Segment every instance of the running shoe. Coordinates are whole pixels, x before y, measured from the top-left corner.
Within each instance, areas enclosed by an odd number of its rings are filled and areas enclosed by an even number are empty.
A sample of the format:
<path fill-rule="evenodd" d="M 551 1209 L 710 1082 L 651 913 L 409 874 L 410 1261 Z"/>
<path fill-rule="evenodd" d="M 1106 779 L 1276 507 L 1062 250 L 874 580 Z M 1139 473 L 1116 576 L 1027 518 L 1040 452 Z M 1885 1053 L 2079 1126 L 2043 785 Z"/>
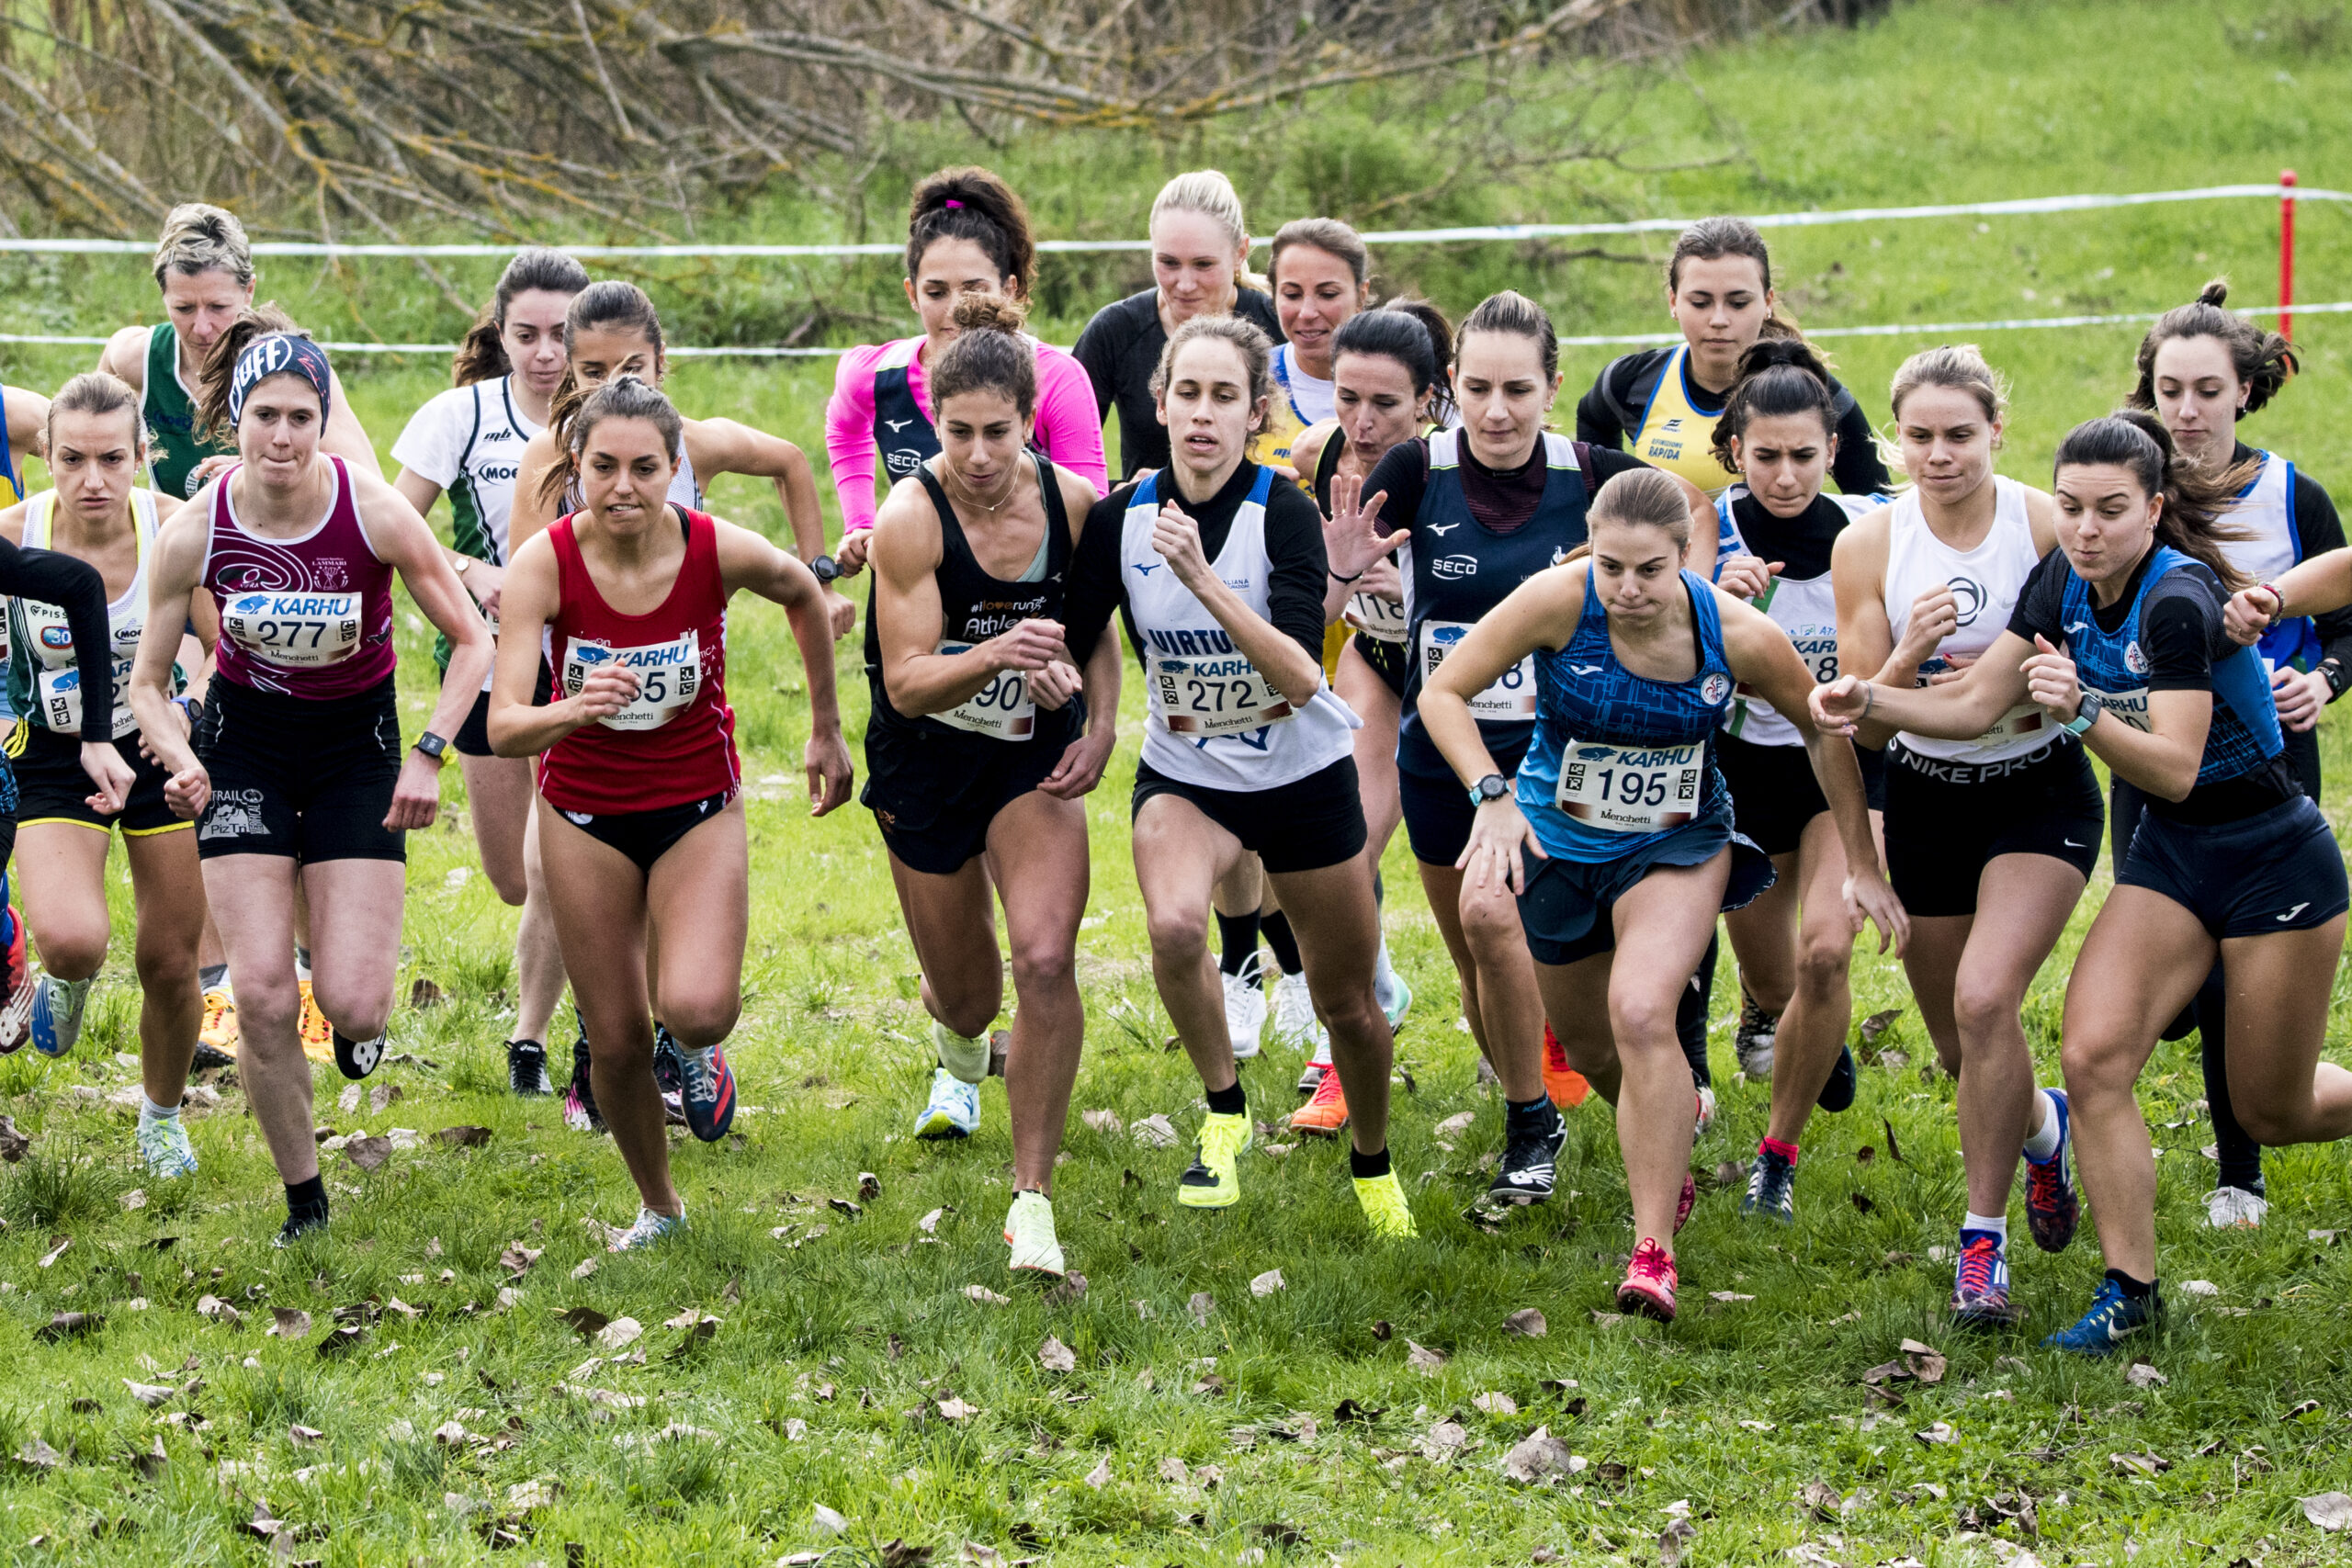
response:
<path fill-rule="evenodd" d="M 1295 1049 L 1322 1050 L 1328 1041 L 1328 1033 L 1317 1017 L 1305 975 L 1279 975 L 1272 989 L 1272 1021 L 1275 1041 Z"/>
<path fill-rule="evenodd" d="M 1492 1202 L 1525 1205 L 1551 1199 L 1555 1190 L 1557 1159 L 1566 1139 L 1566 1126 L 1557 1109 L 1547 1101 L 1539 1101 L 1545 1119 L 1543 1125 L 1509 1134 L 1501 1163 L 1487 1194 Z"/>
<path fill-rule="evenodd" d="M 685 1076 L 681 1048 L 665 1025 L 657 1021 L 654 1025 L 654 1047 L 652 1058 L 652 1072 L 657 1087 L 667 1101 L 684 1096 Z"/>
<path fill-rule="evenodd" d="M 2043 1348 L 2097 1356 L 2111 1354 L 2118 1346 L 2132 1336 L 2155 1326 L 2162 1314 L 2155 1293 L 2135 1299 L 2127 1295 L 2113 1278 L 2103 1278 L 2090 1307 L 2074 1325 L 2048 1336 L 2041 1343 Z"/>
<path fill-rule="evenodd" d="M 1247 1113 L 1227 1115 L 1212 1112 L 1206 1114 L 1199 1134 L 1195 1159 L 1180 1179 L 1177 1201 L 1182 1206 L 1199 1208 L 1222 1208 L 1233 1205 L 1238 1199 L 1238 1158 L 1252 1143 L 1253 1128 Z"/>
<path fill-rule="evenodd" d="M 1816 1099 L 1819 1109 L 1835 1113 L 1846 1111 L 1853 1104 L 1857 1091 L 1857 1066 L 1849 1046 L 1841 1046 L 1840 1056 Z"/>
<path fill-rule="evenodd" d="M 537 1041 L 515 1039 L 505 1043 L 511 1091 L 516 1095 L 531 1097 L 545 1096 L 553 1093 L 553 1085 L 548 1070 L 548 1054 L 544 1044 Z"/>
<path fill-rule="evenodd" d="M 2068 1097 L 2063 1089 L 2046 1090 L 2058 1120 L 2059 1146 L 2047 1162 L 2026 1157 L 2026 1201 L 2029 1227 L 2038 1247 L 2052 1254 L 2062 1251 L 2072 1242 L 2077 1227 L 2081 1209 L 2071 1174 L 2071 1115 Z"/>
<path fill-rule="evenodd" d="M 684 1213 L 674 1216 L 662 1214 L 642 1206 L 633 1224 L 609 1241 L 608 1253 L 618 1253 L 650 1248 L 674 1233 L 687 1228 Z"/>
<path fill-rule="evenodd" d="M 1015 1271 L 1029 1271 L 1061 1279 L 1066 1272 L 1064 1254 L 1057 1240 L 1051 1201 L 1042 1193 L 1032 1190 L 1016 1191 L 1004 1223 L 1003 1238 L 1012 1249 L 1009 1268 Z"/>
<path fill-rule="evenodd" d="M 932 1032 L 939 1065 L 967 1085 L 977 1085 L 989 1076 L 992 1047 L 987 1036 L 970 1039 L 958 1035 L 934 1019 Z"/>
<path fill-rule="evenodd" d="M 322 1202 L 297 1212 L 289 1212 L 272 1245 L 274 1248 L 282 1249 L 293 1245 L 308 1234 L 325 1230 L 329 1223 L 330 1212 L 327 1203 Z"/>
<path fill-rule="evenodd" d="M 606 1129 L 594 1100 L 591 1076 L 591 1059 L 589 1043 L 584 1035 L 575 1041 L 573 1069 L 564 1095 L 564 1121 L 568 1128 L 582 1133 L 602 1133 Z"/>
<path fill-rule="evenodd" d="M 1956 1280 L 1948 1308 L 1956 1324 L 1965 1327 L 1998 1328 L 2012 1325 L 2024 1315 L 2022 1307 L 2013 1304 L 2009 1293 L 2009 1278 L 2002 1238 L 1986 1231 L 1965 1232 L 1956 1265 Z"/>
<path fill-rule="evenodd" d="M 1619 1311 L 1670 1324 L 1675 1318 L 1678 1275 L 1674 1259 L 1656 1239 L 1643 1239 L 1628 1262 L 1625 1277 L 1617 1291 L 1616 1300 Z"/>
<path fill-rule="evenodd" d="M 978 1084 L 965 1082 L 944 1066 L 935 1068 L 928 1101 L 915 1122 L 914 1136 L 928 1140 L 968 1137 L 978 1130 L 980 1117 Z"/>
<path fill-rule="evenodd" d="M 1571 1109 L 1580 1106 L 1591 1093 L 1589 1081 L 1569 1065 L 1549 1021 L 1544 1024 L 1542 1076 L 1546 1093 L 1556 1108 Z"/>
<path fill-rule="evenodd" d="M 1695 1119 L 1694 1136 L 1702 1138 L 1712 1130 L 1716 1120 L 1718 1109 L 1717 1098 L 1711 1085 L 1698 1085 L 1695 1093 Z"/>
<path fill-rule="evenodd" d="M 1296 1085 L 1297 1091 L 1302 1094 L 1312 1094 L 1322 1081 L 1331 1064 L 1329 1041 L 1327 1035 L 1317 1045 L 1303 1067 Z"/>
<path fill-rule="evenodd" d="M 1226 1019 L 1233 1055 L 1237 1061 L 1253 1058 L 1260 1053 L 1262 1031 L 1268 1013 L 1268 1000 L 1260 982 L 1259 961 L 1254 953 L 1238 975 L 1220 972 Z"/>
<path fill-rule="evenodd" d="M 26 949 L 26 929 L 23 919 L 0 905 L 0 912 L 8 921 L 11 931 L 4 950 L 0 950 L 0 1055 L 10 1055 L 20 1049 L 29 1036 L 31 1016 L 37 995 L 37 982 L 31 973 Z"/>
<path fill-rule="evenodd" d="M 1349 1113 L 1340 1078 L 1335 1068 L 1326 1066 L 1320 1073 L 1313 1094 L 1307 1103 L 1293 1112 L 1289 1120 L 1291 1128 L 1297 1133 L 1334 1136 L 1347 1124 Z"/>
<path fill-rule="evenodd" d="M 1793 1225 L 1793 1162 L 1771 1149 L 1759 1149 L 1751 1166 L 1747 1186 L 1739 1209 L 1743 1217 L 1764 1214 L 1785 1225 Z"/>
<path fill-rule="evenodd" d="M 1743 1007 L 1735 1032 L 1735 1043 L 1740 1074 L 1751 1080 L 1770 1080 L 1773 1066 L 1779 1016 L 1764 1010 L 1742 987 Z"/>
<path fill-rule="evenodd" d="M 389 1041 L 385 1033 L 368 1040 L 353 1041 L 337 1031 L 331 1031 L 333 1058 L 339 1071 L 348 1079 L 362 1079 L 369 1076 L 382 1061 Z"/>
<path fill-rule="evenodd" d="M 227 1063 L 209 1064 L 201 1059 L 208 1049 L 232 1061 L 237 1050 L 239 1035 L 238 1014 L 232 993 L 224 986 L 207 989 L 203 993 L 203 1010 L 198 1040 L 198 1066 Z"/>
<path fill-rule="evenodd" d="M 32 1045 L 43 1055 L 54 1058 L 67 1055 L 77 1043 L 89 997 L 96 984 L 95 977 L 64 982 L 44 974 L 38 982 L 29 1026 Z"/>
<path fill-rule="evenodd" d="M 682 1103 L 689 1130 L 700 1141 L 712 1144 L 724 1136 L 729 1130 L 736 1105 L 736 1082 L 720 1045 L 715 1044 L 699 1050 L 679 1048 L 678 1054 L 684 1075 Z M 977 1105 L 977 1088 L 970 1090 Z"/>
<path fill-rule="evenodd" d="M 1419 1233 L 1398 1179 L 1393 1169 L 1376 1178 L 1353 1178 L 1353 1187 L 1374 1236 L 1383 1240 L 1414 1239 Z"/>
<path fill-rule="evenodd" d="M 191 1071 L 215 1070 L 233 1066 L 236 1057 L 199 1039 L 191 1060 Z"/>
<path fill-rule="evenodd" d="M 141 1116 L 136 1136 L 139 1154 L 152 1174 L 158 1179 L 172 1179 L 196 1174 L 199 1166 L 187 1130 L 180 1117 L 154 1118 Z"/>
<path fill-rule="evenodd" d="M 1679 1197 L 1674 1229 L 1677 1235 L 1685 1225 L 1695 1206 L 1697 1189 L 1695 1179 L 1692 1175 L 1687 1173 Z"/>
<path fill-rule="evenodd" d="M 315 1001 L 313 981 L 300 979 L 298 984 L 300 998 L 300 1035 L 306 1055 L 313 1061 L 322 1063 L 334 1060 L 333 1028 Z"/>
<path fill-rule="evenodd" d="M 1380 1003 L 1394 1035 L 1400 1029 L 1413 1004 L 1414 993 L 1404 975 L 1392 969 L 1388 973 L 1389 995 Z"/>
<path fill-rule="evenodd" d="M 2234 1186 L 2221 1186 L 2209 1192 L 2205 1200 L 2210 1227 L 2217 1229 L 2260 1229 L 2267 1216 L 2268 1203 L 2262 1194 Z"/>

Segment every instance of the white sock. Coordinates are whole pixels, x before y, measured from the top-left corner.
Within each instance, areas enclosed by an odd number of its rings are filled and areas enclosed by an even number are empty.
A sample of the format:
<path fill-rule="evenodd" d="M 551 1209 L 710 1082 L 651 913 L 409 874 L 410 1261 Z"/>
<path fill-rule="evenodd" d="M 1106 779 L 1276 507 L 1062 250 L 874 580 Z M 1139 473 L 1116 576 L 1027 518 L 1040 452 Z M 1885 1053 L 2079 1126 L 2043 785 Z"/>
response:
<path fill-rule="evenodd" d="M 177 1104 L 167 1108 L 159 1106 L 145 1097 L 142 1090 L 141 1105 L 141 1122 L 161 1121 L 176 1122 L 180 1116 L 180 1108 Z"/>
<path fill-rule="evenodd" d="M 2054 1102 L 2046 1089 L 2037 1089 L 2035 1099 L 2041 1111 L 2041 1125 L 2026 1138 L 2023 1147 L 2025 1157 L 2039 1162 L 2047 1162 L 2058 1152 L 2060 1138 L 2060 1122 Z"/>
<path fill-rule="evenodd" d="M 1376 1001 L 1385 1010 L 1394 1004 L 1396 992 L 1396 977 L 1392 965 L 1388 948 L 1384 936 L 1377 953 L 1374 982 Z"/>
<path fill-rule="evenodd" d="M 2007 1223 L 2006 1214 L 1996 1217 L 1988 1217 L 1971 1213 L 1965 1213 L 1961 1229 L 1963 1234 L 1972 1231 L 1989 1232 L 2000 1237 L 2005 1247 L 2007 1232 Z"/>

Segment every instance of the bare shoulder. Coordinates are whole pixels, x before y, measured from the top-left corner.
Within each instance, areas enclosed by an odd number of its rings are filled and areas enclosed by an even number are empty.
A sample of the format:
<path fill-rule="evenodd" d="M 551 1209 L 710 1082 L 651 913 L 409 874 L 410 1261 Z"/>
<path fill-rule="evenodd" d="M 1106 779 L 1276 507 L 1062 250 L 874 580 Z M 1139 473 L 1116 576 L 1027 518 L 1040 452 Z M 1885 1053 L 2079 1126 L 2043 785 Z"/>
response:
<path fill-rule="evenodd" d="M 152 338 L 152 326 L 133 325 L 118 329 L 109 338 L 102 351 L 97 367 L 125 381 L 135 390 L 143 391 L 147 349 Z"/>

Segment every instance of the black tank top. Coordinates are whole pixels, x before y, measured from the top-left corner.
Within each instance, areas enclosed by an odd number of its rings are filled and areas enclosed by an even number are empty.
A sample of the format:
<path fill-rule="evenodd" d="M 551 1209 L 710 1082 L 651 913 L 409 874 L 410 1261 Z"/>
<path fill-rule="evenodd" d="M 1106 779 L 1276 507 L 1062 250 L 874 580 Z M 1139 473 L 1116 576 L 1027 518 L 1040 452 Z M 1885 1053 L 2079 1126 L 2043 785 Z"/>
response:
<path fill-rule="evenodd" d="M 993 577 L 978 564 L 953 505 L 927 462 L 914 470 L 933 502 L 941 528 L 942 561 L 934 572 L 943 610 L 942 647 L 974 645 L 1000 635 L 1025 618 L 1062 619 L 1073 547 L 1066 507 L 1049 462 L 1031 453 L 1046 514 L 1045 574 L 1041 581 L 1012 581 Z M 890 705 L 883 676 L 877 592 L 869 589 L 865 654 L 871 700 L 871 725 L 984 748 L 993 754 L 1019 745 L 1041 746 L 1056 753 L 1083 727 L 1082 699 L 1057 710 L 1037 708 L 1035 731 L 1027 743 L 973 734 L 924 716 L 908 719 Z"/>
<path fill-rule="evenodd" d="M 1312 480 L 1312 491 L 1321 512 L 1329 519 L 1331 510 L 1330 490 L 1340 460 L 1345 450 L 1346 443 L 1343 433 L 1335 429 L 1321 446 Z"/>

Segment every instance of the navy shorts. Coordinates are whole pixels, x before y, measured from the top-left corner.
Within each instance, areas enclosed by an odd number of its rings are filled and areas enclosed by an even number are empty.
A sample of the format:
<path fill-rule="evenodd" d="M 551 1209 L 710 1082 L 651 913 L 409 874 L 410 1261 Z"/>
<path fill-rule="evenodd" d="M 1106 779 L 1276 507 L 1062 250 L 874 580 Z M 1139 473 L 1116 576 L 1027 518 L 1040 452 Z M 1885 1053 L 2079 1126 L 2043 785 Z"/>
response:
<path fill-rule="evenodd" d="M 1351 646 L 1400 701 L 1403 697 L 1409 661 L 1409 651 L 1407 644 L 1384 641 L 1358 632 L 1351 640 Z"/>
<path fill-rule="evenodd" d="M 1732 849 L 1732 864 L 1721 908 L 1726 911 L 1742 908 L 1772 886 L 1778 877 L 1769 857 L 1754 842 L 1733 829 L 1729 814 L 1702 817 L 1634 853 L 1602 863 L 1525 855 L 1526 890 L 1517 897 L 1529 951 L 1536 963 L 1558 967 L 1614 950 L 1613 904 L 1656 869 L 1702 865 L 1727 845 Z"/>
<path fill-rule="evenodd" d="M 1361 853 L 1368 839 L 1354 761 L 1350 755 L 1300 780 L 1258 791 L 1228 791 L 1173 779 L 1139 761 L 1134 785 L 1131 819 L 1157 795 L 1173 795 L 1184 799 L 1260 856 L 1264 871 L 1275 874 L 1311 871 L 1344 863 Z"/>
<path fill-rule="evenodd" d="M 1771 856 L 1795 852 L 1804 831 L 1814 818 L 1829 811 L 1828 802 L 1812 768 L 1809 753 L 1803 745 L 1763 746 L 1726 734 L 1716 740 L 1716 758 L 1732 795 L 1737 828 Z M 1864 781 L 1866 802 L 1871 810 L 1885 810 L 1887 766 L 1883 751 L 1857 744 L 1854 750 Z"/>
<path fill-rule="evenodd" d="M 2080 745 L 2064 739 L 2024 757 L 1984 765 L 1951 762 L 1909 752 L 1897 741 L 1888 747 L 1884 832 L 1888 878 L 1893 890 L 1914 919 L 1974 915 L 1983 869 L 1993 858 L 2016 852 L 2044 855 L 2068 863 L 2087 879 L 2097 863 L 2104 824 L 2104 807 L 2088 758 Z"/>
<path fill-rule="evenodd" d="M 2186 825 L 2150 810 L 2143 815 L 2115 882 L 2151 890 L 2190 910 L 2215 940 L 2310 929 L 2324 925 L 2352 906 L 2344 861 L 2325 817 L 2307 796 L 2300 796 L 2253 816 L 2220 825 Z"/>
<path fill-rule="evenodd" d="M 1477 811 L 1466 789 L 1450 770 L 1442 775 L 1424 775 L 1400 766 L 1398 776 L 1401 814 L 1415 858 L 1424 863 L 1445 867 L 1453 866 L 1467 845 Z M 1497 769 L 1508 779 L 1514 777 L 1527 748 L 1523 745 L 1493 753 Z"/>

